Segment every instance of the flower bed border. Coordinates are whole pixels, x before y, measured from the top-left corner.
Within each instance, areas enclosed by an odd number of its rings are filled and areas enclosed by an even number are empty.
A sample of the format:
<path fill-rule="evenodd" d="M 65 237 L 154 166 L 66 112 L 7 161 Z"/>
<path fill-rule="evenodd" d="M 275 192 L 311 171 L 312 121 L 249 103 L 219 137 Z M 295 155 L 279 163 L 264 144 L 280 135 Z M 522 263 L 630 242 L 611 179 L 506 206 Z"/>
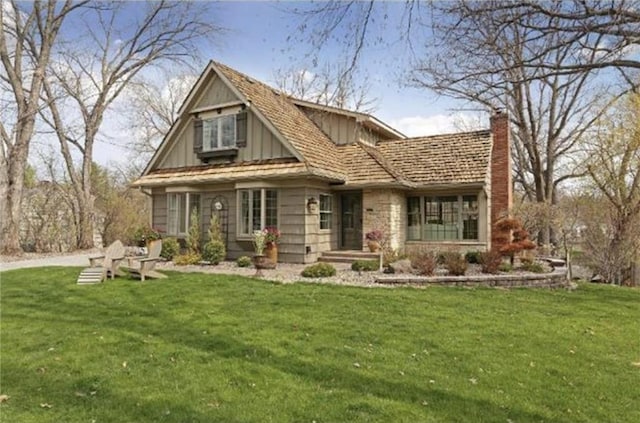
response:
<path fill-rule="evenodd" d="M 396 285 L 433 286 L 452 286 L 475 287 L 479 286 L 512 288 L 513 287 L 542 288 L 561 288 L 569 286 L 566 277 L 566 269 L 562 268 L 549 273 L 539 274 L 513 274 L 458 276 L 442 276 L 428 277 L 412 275 L 389 275 L 379 276 L 375 278 L 374 282 L 378 284 Z"/>

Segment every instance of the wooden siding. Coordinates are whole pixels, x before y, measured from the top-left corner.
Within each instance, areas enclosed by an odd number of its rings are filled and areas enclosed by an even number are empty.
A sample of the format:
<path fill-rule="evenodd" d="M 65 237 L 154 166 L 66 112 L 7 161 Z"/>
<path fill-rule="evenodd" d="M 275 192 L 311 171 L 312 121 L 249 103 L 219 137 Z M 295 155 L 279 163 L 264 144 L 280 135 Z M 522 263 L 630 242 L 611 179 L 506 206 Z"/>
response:
<path fill-rule="evenodd" d="M 247 147 L 239 149 L 238 156 L 233 160 L 237 162 L 263 159 L 284 158 L 289 158 L 294 156 L 261 121 L 249 110 L 247 124 Z M 188 166 L 196 166 L 202 164 L 201 160 L 193 153 L 194 132 L 193 127 L 193 119 L 184 124 L 173 143 L 173 146 L 164 159 L 160 163 L 159 168 L 174 168 Z"/>
<path fill-rule="evenodd" d="M 206 88 L 202 96 L 195 107 L 198 108 L 219 105 L 217 104 L 222 104 L 240 100 L 233 92 L 220 78 L 215 75 L 213 75 Z"/>
<path fill-rule="evenodd" d="M 371 145 L 375 145 L 379 141 L 382 139 L 379 133 L 369 128 L 364 127 L 359 124 L 359 140 L 363 142 Z"/>
<path fill-rule="evenodd" d="M 151 223 L 153 228 L 154 228 L 162 233 L 166 233 L 167 227 L 167 199 L 166 194 L 163 189 L 155 189 L 152 194 L 152 218 Z"/>
<path fill-rule="evenodd" d="M 334 215 L 332 219 L 332 230 L 319 230 L 319 213 L 310 213 L 307 209 L 307 200 L 312 196 L 317 199 L 321 193 L 330 193 L 329 189 L 315 188 L 307 188 L 302 187 L 286 187 L 278 188 L 278 227 L 282 234 L 279 246 L 279 258 L 280 262 L 301 263 L 310 263 L 315 262 L 323 251 L 337 249 L 337 213 L 335 197 L 333 205 Z M 226 236 L 227 244 L 227 260 L 234 260 L 241 256 L 253 256 L 254 252 L 251 237 L 238 237 L 237 230 L 238 213 L 237 204 L 237 190 L 233 189 L 214 190 L 208 187 L 206 191 L 200 192 L 201 198 L 201 222 L 202 240 L 205 241 L 212 210 L 213 200 L 218 197 L 223 197 L 227 205 L 228 215 Z M 159 229 L 166 230 L 166 220 L 167 212 L 166 193 L 162 190 L 155 190 L 153 194 L 153 222 Z M 307 255 L 307 247 L 311 249 Z"/>
<path fill-rule="evenodd" d="M 324 111 L 301 107 L 305 113 L 335 144 L 339 145 L 352 144 L 358 140 L 358 127 L 361 126 L 357 124 L 355 118 Z"/>
<path fill-rule="evenodd" d="M 305 221 L 306 245 L 310 246 L 311 252 L 305 256 L 305 263 L 316 262 L 324 251 L 338 250 L 338 244 L 338 196 L 332 192 L 328 188 L 306 188 L 306 198 L 304 208 L 306 217 Z M 328 194 L 332 196 L 332 207 L 331 230 L 320 230 L 320 217 L 319 210 L 314 213 L 310 213 L 306 207 L 306 201 L 312 197 L 319 201 L 320 194 Z"/>

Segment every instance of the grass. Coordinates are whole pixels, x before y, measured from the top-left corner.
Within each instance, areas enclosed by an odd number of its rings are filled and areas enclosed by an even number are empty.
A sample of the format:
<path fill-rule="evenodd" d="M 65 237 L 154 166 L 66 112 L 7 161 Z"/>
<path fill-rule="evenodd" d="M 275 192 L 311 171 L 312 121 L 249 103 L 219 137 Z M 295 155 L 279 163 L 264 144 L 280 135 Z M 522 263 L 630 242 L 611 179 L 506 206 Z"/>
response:
<path fill-rule="evenodd" d="M 640 290 L 583 284 L 575 291 L 432 288 L 373 289 L 307 284 L 279 285 L 240 277 L 171 273 L 169 279 L 142 283 L 126 279 L 93 286 L 75 286 L 79 268 L 46 268 L 11 271 L 1 273 L 1 393 L 11 397 L 0 405 L 1 422 L 367 422 L 640 422 L 639 400 L 640 362 Z"/>

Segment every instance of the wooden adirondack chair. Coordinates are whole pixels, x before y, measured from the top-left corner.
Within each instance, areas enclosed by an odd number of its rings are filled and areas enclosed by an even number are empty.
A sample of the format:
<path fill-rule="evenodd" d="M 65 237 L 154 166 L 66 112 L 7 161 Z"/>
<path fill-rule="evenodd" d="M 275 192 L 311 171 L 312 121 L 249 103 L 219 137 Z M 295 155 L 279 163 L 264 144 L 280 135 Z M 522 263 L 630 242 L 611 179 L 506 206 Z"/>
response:
<path fill-rule="evenodd" d="M 119 268 L 120 264 L 124 258 L 125 250 L 124 246 L 121 241 L 116 240 L 106 249 L 104 255 L 89 257 L 90 265 L 91 267 L 84 269 L 79 276 L 77 283 L 80 284 L 84 284 L 99 283 L 105 280 L 110 276 L 112 280 L 116 275 L 123 276 L 124 274 Z"/>
<path fill-rule="evenodd" d="M 166 278 L 167 276 L 154 270 L 157 262 L 160 258 L 160 254 L 162 249 L 162 240 L 154 240 L 149 243 L 148 248 L 148 256 L 134 257 L 129 258 L 128 266 L 123 269 L 127 270 L 133 277 L 138 277 L 144 282 L 146 277 L 155 278 Z"/>

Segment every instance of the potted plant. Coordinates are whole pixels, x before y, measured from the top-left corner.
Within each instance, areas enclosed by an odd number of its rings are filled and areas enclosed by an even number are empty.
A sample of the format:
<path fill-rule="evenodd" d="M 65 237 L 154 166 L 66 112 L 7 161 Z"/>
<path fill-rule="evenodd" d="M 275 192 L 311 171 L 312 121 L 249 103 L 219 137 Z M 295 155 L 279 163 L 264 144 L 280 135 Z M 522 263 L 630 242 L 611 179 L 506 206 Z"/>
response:
<path fill-rule="evenodd" d="M 375 252 L 380 251 L 381 247 L 380 242 L 383 238 L 383 233 L 379 230 L 375 229 L 365 234 L 365 239 L 367 240 L 367 244 L 371 252 Z"/>
<path fill-rule="evenodd" d="M 253 258 L 253 263 L 256 269 L 256 273 L 255 276 L 262 276 L 262 269 L 272 268 L 273 267 L 270 260 L 266 257 L 264 253 L 266 246 L 266 232 L 263 230 L 257 230 L 253 232 L 253 240 L 254 250 L 255 254 Z"/>
<path fill-rule="evenodd" d="M 278 251 L 277 244 L 280 238 L 281 234 L 279 230 L 275 227 L 268 227 L 264 229 L 265 237 L 265 255 L 274 263 L 274 268 L 277 263 L 278 259 Z"/>

